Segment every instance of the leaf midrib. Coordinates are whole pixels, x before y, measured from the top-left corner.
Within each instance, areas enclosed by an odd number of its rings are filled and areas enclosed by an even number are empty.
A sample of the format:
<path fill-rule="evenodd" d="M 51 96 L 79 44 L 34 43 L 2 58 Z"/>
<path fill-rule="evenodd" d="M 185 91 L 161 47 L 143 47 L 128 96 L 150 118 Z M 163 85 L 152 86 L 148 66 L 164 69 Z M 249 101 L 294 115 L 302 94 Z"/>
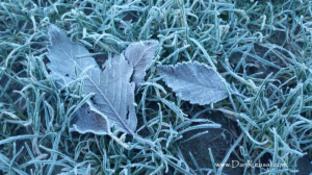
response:
<path fill-rule="evenodd" d="M 115 109 L 111 103 L 110 100 L 109 101 L 103 92 L 102 92 L 100 88 L 94 80 L 88 76 L 87 76 L 88 78 L 92 83 L 98 92 L 106 102 L 107 103 L 109 107 L 117 117 L 120 123 L 123 125 L 124 129 L 126 129 L 127 132 L 133 135 L 134 135 L 134 133 L 123 120 L 119 114 Z M 102 73 L 102 72 L 103 71 L 99 72 Z"/>
<path fill-rule="evenodd" d="M 111 110 L 112 110 L 115 115 L 116 117 L 117 115 L 118 120 L 122 125 L 127 132 L 133 135 L 134 135 L 134 133 L 122 119 L 118 112 L 115 109 L 111 103 L 110 100 L 109 101 L 103 92 L 102 92 L 100 88 L 94 80 L 89 76 L 87 76 L 89 80 L 94 86 L 98 92 L 106 102 Z M 64 48 L 61 48 L 62 51 L 71 58 L 72 58 L 73 62 L 77 65 L 79 65 L 80 66 L 76 66 L 80 69 L 81 73 L 83 71 L 79 64 L 75 58 L 76 57 L 72 54 L 69 54 L 72 52 L 72 48 L 70 49 L 70 53 L 69 53 L 65 51 L 64 52 Z M 102 71 L 101 70 L 97 70 L 101 73 L 102 75 Z M 95 59 L 92 57 L 88 58 L 91 59 Z M 73 43 L 71 44 L 76 44 L 74 43 Z"/>

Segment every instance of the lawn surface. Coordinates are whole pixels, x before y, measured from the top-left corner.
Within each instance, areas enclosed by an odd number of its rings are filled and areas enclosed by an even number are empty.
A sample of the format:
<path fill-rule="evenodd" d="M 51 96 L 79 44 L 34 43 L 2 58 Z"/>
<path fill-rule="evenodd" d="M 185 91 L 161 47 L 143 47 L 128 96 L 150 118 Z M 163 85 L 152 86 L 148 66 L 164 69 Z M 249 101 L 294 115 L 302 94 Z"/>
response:
<path fill-rule="evenodd" d="M 312 130 L 312 2 L 305 0 L 272 1 L 188 0 L 123 0 L 79 0 L 0 0 L 0 174 L 40 174 L 44 175 L 65 174 L 227 174 L 298 174 L 307 175 L 311 172 Z M 135 100 L 138 123 L 137 132 L 143 139 L 137 139 L 125 134 L 114 132 L 110 135 L 80 134 L 69 130 L 77 108 L 86 102 L 86 96 L 82 95 L 79 83 L 60 88 L 50 76 L 46 65 L 49 61 L 47 57 L 49 40 L 47 32 L 50 24 L 54 24 L 65 31 L 68 37 L 86 47 L 100 66 L 106 61 L 109 55 L 121 53 L 131 42 L 152 39 L 159 41 L 161 46 L 145 78 L 146 82 L 136 90 Z M 175 94 L 160 78 L 156 67 L 163 65 L 173 65 L 187 61 L 196 61 L 215 68 L 226 81 L 232 94 L 227 98 L 212 105 L 193 105 L 178 98 Z M 217 165 L 234 162 L 254 164 L 234 168 Z M 151 144 L 146 144 L 144 139 L 148 140 Z M 258 162 L 266 165 L 257 166 Z M 131 148 L 126 150 L 125 145 Z"/>

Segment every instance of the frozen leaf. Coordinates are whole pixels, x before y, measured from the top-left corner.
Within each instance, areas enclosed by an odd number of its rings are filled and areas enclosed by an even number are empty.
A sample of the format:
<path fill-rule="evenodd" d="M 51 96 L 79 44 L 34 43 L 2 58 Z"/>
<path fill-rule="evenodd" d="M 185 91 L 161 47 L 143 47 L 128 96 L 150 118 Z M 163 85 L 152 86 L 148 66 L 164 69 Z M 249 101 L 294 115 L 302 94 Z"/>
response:
<path fill-rule="evenodd" d="M 48 33 L 49 33 L 50 41 L 48 56 L 50 61 L 46 66 L 51 70 L 51 74 L 54 78 L 59 79 L 61 84 L 65 84 L 80 77 L 81 73 L 87 70 L 87 75 L 93 77 L 99 77 L 100 69 L 97 64 L 93 57 L 89 56 L 90 54 L 87 49 L 79 44 L 72 42 L 66 35 L 63 31 L 54 25 L 50 25 Z"/>
<path fill-rule="evenodd" d="M 95 62 L 94 58 L 87 56 L 89 53 L 85 48 L 71 41 L 67 38 L 65 33 L 55 26 L 51 26 L 49 29 L 49 33 L 51 45 L 49 48 L 49 55 L 50 63 L 47 65 L 50 70 L 52 75 L 57 77 L 63 79 L 62 83 L 74 80 L 79 77 L 83 77 L 83 90 L 84 94 L 95 94 L 92 99 L 95 107 L 103 114 L 107 117 L 109 123 L 118 129 L 133 135 L 136 128 L 137 120 L 134 107 L 134 83 L 130 83 L 130 78 L 133 73 L 133 69 L 125 59 L 123 55 L 110 58 L 106 62 L 104 71 L 102 72 Z M 78 116 L 82 116 L 75 123 L 76 129 L 82 133 L 90 131 L 95 133 L 106 132 L 105 122 L 100 122 L 103 127 L 94 124 L 94 120 L 98 121 L 99 117 L 98 114 L 88 113 L 85 107 L 78 112 Z"/>
<path fill-rule="evenodd" d="M 159 46 L 159 42 L 155 40 L 148 40 L 146 41 L 142 41 L 131 43 L 126 49 L 124 53 L 126 58 L 134 68 L 134 71 L 133 80 L 136 84 L 140 84 L 143 81 L 146 74 L 146 71 L 151 65 L 155 56 L 155 53 Z"/>
<path fill-rule="evenodd" d="M 76 131 L 83 134 L 86 133 L 90 132 L 96 134 L 103 134 L 107 133 L 107 126 L 106 119 L 101 115 L 91 110 L 89 106 L 88 105 L 84 105 L 78 110 L 75 117 L 74 116 L 73 124 L 73 128 L 70 130 L 75 131 Z"/>
<path fill-rule="evenodd" d="M 213 69 L 203 64 L 196 62 L 191 63 L 181 63 L 174 66 L 162 66 L 159 68 L 160 74 L 165 82 L 177 95 L 179 97 L 184 100 L 188 101 L 193 104 L 197 104 L 204 105 L 217 102 L 223 100 L 228 96 L 228 92 L 225 85 L 223 78 L 218 75 Z"/>
<path fill-rule="evenodd" d="M 93 98 L 95 107 L 104 114 L 105 114 L 111 123 L 124 131 L 128 133 L 133 134 L 133 132 L 136 128 L 137 120 L 135 112 L 134 99 L 134 91 L 135 87 L 134 83 L 130 83 L 130 78 L 133 72 L 133 69 L 128 63 L 122 55 L 109 58 L 106 62 L 104 70 L 101 75 L 101 77 L 97 80 L 91 78 L 91 81 L 86 81 L 85 85 L 85 89 L 86 93 L 91 92 L 96 94 Z"/>

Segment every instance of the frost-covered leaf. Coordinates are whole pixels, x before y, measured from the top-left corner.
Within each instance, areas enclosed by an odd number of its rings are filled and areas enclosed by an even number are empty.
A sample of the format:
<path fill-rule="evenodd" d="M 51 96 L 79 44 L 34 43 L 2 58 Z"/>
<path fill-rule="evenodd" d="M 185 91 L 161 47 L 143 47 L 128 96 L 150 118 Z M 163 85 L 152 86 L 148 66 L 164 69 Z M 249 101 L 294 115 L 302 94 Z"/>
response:
<path fill-rule="evenodd" d="M 101 71 L 93 57 L 89 56 L 90 54 L 87 49 L 79 44 L 72 42 L 66 35 L 63 31 L 54 25 L 50 25 L 48 33 L 49 33 L 50 41 L 48 56 L 50 61 L 46 66 L 51 70 L 51 74 L 54 78 L 59 79 L 61 84 L 65 84 L 80 77 L 83 72 L 88 70 L 87 75 L 92 77 L 96 76 L 98 77 Z"/>
<path fill-rule="evenodd" d="M 148 40 L 146 41 L 142 41 L 131 43 L 126 49 L 124 53 L 126 58 L 134 68 L 134 71 L 133 80 L 136 84 L 140 84 L 143 81 L 146 74 L 146 71 L 151 65 L 155 56 L 155 53 L 159 46 L 159 42 L 155 40 Z"/>
<path fill-rule="evenodd" d="M 90 107 L 86 104 L 85 104 L 78 110 L 72 124 L 73 124 L 73 128 L 70 130 L 75 131 L 82 133 L 82 134 L 90 132 L 96 134 L 103 134 L 107 133 L 108 128 L 107 127 L 107 123 L 105 118 L 101 115 L 91 110 Z"/>
<path fill-rule="evenodd" d="M 95 106 L 104 114 L 105 114 L 112 124 L 116 126 L 126 132 L 132 134 L 136 128 L 137 120 L 135 112 L 134 99 L 134 93 L 135 87 L 134 83 L 130 83 L 130 78 L 133 72 L 133 69 L 128 63 L 122 55 L 109 58 L 106 62 L 104 70 L 101 75 L 99 79 L 91 79 L 91 81 L 86 81 L 85 85 L 85 89 L 86 93 L 91 92 L 96 94 L 93 98 Z"/>
<path fill-rule="evenodd" d="M 50 63 L 47 65 L 50 70 L 52 75 L 62 79 L 61 84 L 80 77 L 83 77 L 83 90 L 84 94 L 94 93 L 92 101 L 97 109 L 107 117 L 109 123 L 116 128 L 128 133 L 133 134 L 136 128 L 137 120 L 134 107 L 134 83 L 130 83 L 130 78 L 133 72 L 133 69 L 122 55 L 110 58 L 106 62 L 104 71 L 102 72 L 95 62 L 94 58 L 87 56 L 89 53 L 84 47 L 72 42 L 67 38 L 65 33 L 55 26 L 50 26 L 49 31 L 51 45 L 49 48 L 49 57 Z M 85 118 L 79 118 L 76 122 L 76 129 L 82 133 L 90 131 L 95 133 L 106 132 L 106 126 L 104 127 L 105 121 L 100 123 L 104 125 L 102 128 L 97 125 L 93 126 L 95 120 L 99 119 L 98 114 L 88 113 L 86 108 L 82 108 L 77 115 Z"/>
<path fill-rule="evenodd" d="M 184 100 L 188 101 L 193 104 L 197 104 L 204 105 L 217 102 L 224 99 L 228 96 L 228 92 L 225 85 L 223 78 L 216 73 L 213 69 L 206 66 L 197 62 L 191 63 L 181 63 L 174 66 L 162 66 L 159 68 L 160 74 L 165 82 L 177 95 L 179 97 Z"/>

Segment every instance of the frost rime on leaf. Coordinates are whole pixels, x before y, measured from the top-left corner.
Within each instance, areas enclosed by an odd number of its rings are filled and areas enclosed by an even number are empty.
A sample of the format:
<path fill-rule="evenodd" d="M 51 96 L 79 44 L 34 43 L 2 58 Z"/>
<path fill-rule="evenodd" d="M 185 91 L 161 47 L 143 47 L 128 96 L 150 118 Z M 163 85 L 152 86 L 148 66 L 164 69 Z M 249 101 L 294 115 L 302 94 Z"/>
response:
<path fill-rule="evenodd" d="M 174 66 L 162 66 L 159 68 L 160 74 L 167 85 L 175 92 L 177 96 L 184 100 L 188 101 L 193 104 L 206 105 L 206 104 L 215 103 L 224 99 L 228 96 L 228 92 L 226 87 L 225 82 L 221 76 L 211 68 L 203 64 L 196 62 L 190 62 L 186 63 L 181 63 Z"/>
<path fill-rule="evenodd" d="M 48 48 L 49 52 L 48 55 L 50 62 L 46 65 L 51 71 L 52 78 L 57 78 L 59 83 L 63 85 L 82 76 L 83 78 L 83 90 L 84 94 L 94 93 L 93 102 L 94 105 L 101 114 L 105 115 L 109 122 L 118 129 L 131 134 L 135 132 L 137 121 L 134 105 L 134 83 L 130 82 L 130 78 L 133 73 L 133 67 L 128 62 L 123 55 L 109 58 L 105 64 L 104 72 L 101 70 L 95 61 L 93 57 L 88 56 L 89 52 L 82 46 L 71 41 L 62 30 L 52 24 L 49 29 L 50 45 Z M 84 133 L 89 131 L 100 134 L 101 133 L 106 132 L 106 125 L 102 128 L 95 126 L 89 126 L 94 124 L 94 119 L 99 120 L 104 119 L 99 123 L 105 124 L 106 122 L 104 116 L 99 117 L 97 114 L 90 114 L 85 111 L 89 110 L 84 107 L 78 111 L 75 125 L 79 132 Z"/>

